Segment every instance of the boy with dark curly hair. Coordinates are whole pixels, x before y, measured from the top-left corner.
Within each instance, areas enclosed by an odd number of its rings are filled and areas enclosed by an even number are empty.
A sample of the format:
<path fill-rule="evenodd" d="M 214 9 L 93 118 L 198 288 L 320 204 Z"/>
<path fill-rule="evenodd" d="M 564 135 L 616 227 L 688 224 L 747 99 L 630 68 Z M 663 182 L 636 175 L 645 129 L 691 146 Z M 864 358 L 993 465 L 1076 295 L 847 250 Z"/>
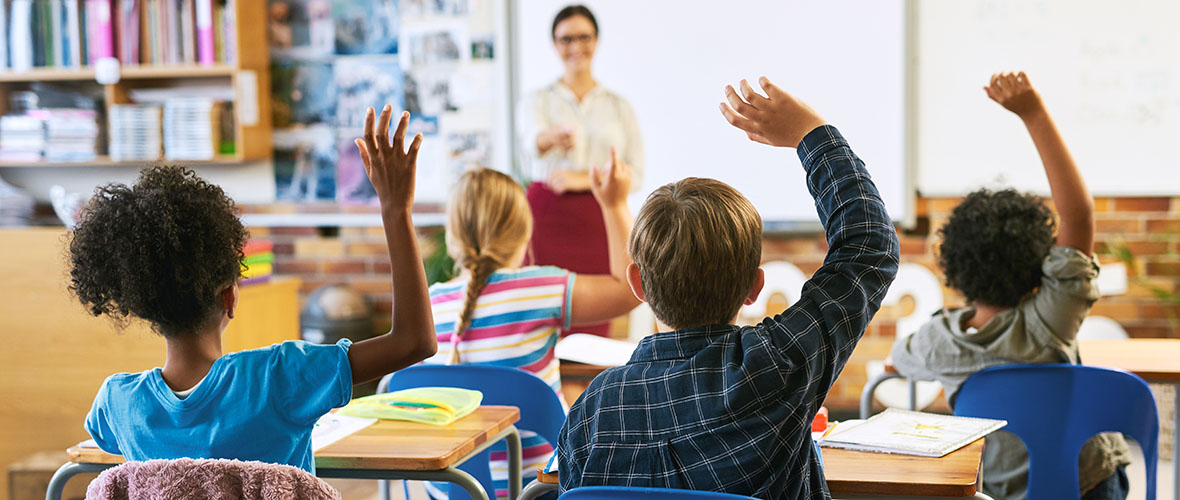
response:
<path fill-rule="evenodd" d="M 163 368 L 111 375 L 101 386 L 84 425 L 101 449 L 135 461 L 178 458 L 228 458 L 292 465 L 315 473 L 310 440 L 313 425 L 321 415 L 350 401 L 353 384 L 370 381 L 434 355 L 436 343 L 425 278 L 410 217 L 420 135 L 403 151 L 408 115 L 403 114 L 391 145 L 388 132 L 391 107 L 385 106 L 374 134 L 374 110 L 368 109 L 364 139 L 356 139 L 366 171 L 381 201 L 381 212 L 392 265 L 394 306 L 391 332 L 353 345 L 347 338 L 331 346 L 290 341 L 255 350 L 222 354 L 221 334 L 234 316 L 246 233 L 235 213 L 235 203 L 220 189 L 181 167 L 159 166 L 142 171 L 136 185 L 111 184 L 100 188 L 84 209 L 69 244 L 71 290 L 94 316 L 106 315 L 121 324 L 138 317 L 166 339 L 167 351 Z"/>
<path fill-rule="evenodd" d="M 1037 92 L 1023 72 L 994 75 L 985 90 L 989 97 L 1022 119 L 1041 157 L 1061 223 L 1055 238 L 1054 214 L 1033 194 L 1022 194 L 1010 189 L 998 191 L 979 190 L 967 196 L 941 230 L 940 262 L 949 286 L 964 294 L 969 306 L 942 311 L 915 334 L 894 343 L 891 360 L 901 374 L 914 378 L 940 381 L 952 408 L 960 386 L 972 374 L 987 367 L 1015 363 L 1079 363 L 1076 335 L 1083 319 L 1099 296 L 1095 283 L 1099 268 L 1092 254 L 1094 226 L 1093 202 L 1079 171 Z M 1128 447 L 1120 434 L 1108 433 L 1095 436 L 1084 447 L 1079 458 L 1080 489 L 1084 499 L 1124 499 L 1128 493 L 1125 466 L 1130 463 Z M 1012 434 L 1001 431 L 988 436 L 983 459 L 982 490 L 996 499 L 1024 499 L 1027 487 L 1028 457 L 1021 441 Z"/>

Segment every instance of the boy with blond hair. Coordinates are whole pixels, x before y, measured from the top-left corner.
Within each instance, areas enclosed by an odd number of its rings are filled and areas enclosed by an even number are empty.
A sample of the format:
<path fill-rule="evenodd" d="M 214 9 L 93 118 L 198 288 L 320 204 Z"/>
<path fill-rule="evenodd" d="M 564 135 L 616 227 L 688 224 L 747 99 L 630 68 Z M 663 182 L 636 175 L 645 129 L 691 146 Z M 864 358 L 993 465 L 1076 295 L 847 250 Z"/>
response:
<path fill-rule="evenodd" d="M 839 132 L 810 108 L 763 78 L 759 82 L 767 95 L 759 95 L 743 80 L 740 95 L 730 86 L 720 112 L 754 141 L 775 146 L 797 148 L 830 248 L 823 265 L 805 285 L 799 302 L 754 326 L 735 326 L 739 308 L 754 301 L 765 283 L 760 264 L 762 221 L 752 204 L 732 187 L 711 179 L 690 178 L 658 188 L 640 209 L 628 247 L 634 261 L 626 271 L 634 294 L 651 305 L 661 331 L 642 340 L 627 364 L 601 373 L 572 407 L 558 440 L 561 491 L 588 485 L 650 486 L 728 492 L 770 499 L 830 498 L 810 433 L 810 423 L 881 302 L 898 268 L 898 241 L 882 201 L 865 168 Z"/>

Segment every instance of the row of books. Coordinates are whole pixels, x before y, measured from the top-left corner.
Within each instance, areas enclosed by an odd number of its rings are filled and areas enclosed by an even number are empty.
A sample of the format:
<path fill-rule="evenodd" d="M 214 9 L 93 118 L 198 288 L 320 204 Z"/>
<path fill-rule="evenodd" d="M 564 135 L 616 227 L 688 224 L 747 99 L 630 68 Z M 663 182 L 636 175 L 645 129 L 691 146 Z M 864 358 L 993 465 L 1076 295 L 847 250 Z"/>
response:
<path fill-rule="evenodd" d="M 116 161 L 153 161 L 159 159 L 162 149 L 164 158 L 170 160 L 212 160 L 218 154 L 226 153 L 222 144 L 233 141 L 232 135 L 225 137 L 225 120 L 232 116 L 227 103 L 201 97 L 168 99 L 162 106 L 153 104 L 135 104 L 111 105 L 109 111 L 109 150 L 111 158 Z"/>
<path fill-rule="evenodd" d="M 40 67 L 70 68 L 90 65 L 103 58 L 116 57 L 124 65 L 167 65 L 232 63 L 236 58 L 233 41 L 235 29 L 234 0 L 0 0 L 0 69 L 7 68 L 19 71 Z"/>
<path fill-rule="evenodd" d="M 97 142 L 100 132 L 96 111 L 87 109 L 34 109 L 24 113 L 0 117 L 0 161 L 20 161 L 81 162 L 94 160 L 98 154 Z"/>

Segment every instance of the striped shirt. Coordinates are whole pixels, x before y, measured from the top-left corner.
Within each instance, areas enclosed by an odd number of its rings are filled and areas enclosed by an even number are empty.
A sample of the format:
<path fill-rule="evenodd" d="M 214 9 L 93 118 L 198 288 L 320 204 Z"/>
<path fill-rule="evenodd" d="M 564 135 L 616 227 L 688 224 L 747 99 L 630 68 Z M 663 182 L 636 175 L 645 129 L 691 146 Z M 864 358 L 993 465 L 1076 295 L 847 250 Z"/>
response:
<path fill-rule="evenodd" d="M 477 299 L 471 322 L 459 341 L 460 361 L 465 363 L 515 367 L 534 373 L 551 386 L 564 406 L 558 362 L 554 350 L 561 329 L 570 327 L 570 309 L 575 273 L 551 266 L 540 267 L 533 266 L 516 269 L 501 269 L 493 273 Z M 454 347 L 453 335 L 467 290 L 467 279 L 458 279 L 450 282 L 435 284 L 429 289 L 438 343 L 438 353 L 424 362 L 430 364 L 449 364 Z M 522 448 L 522 478 L 535 477 L 537 469 L 548 461 L 553 452 L 551 444 L 533 432 L 521 428 Z M 502 442 L 491 447 L 491 470 L 497 497 L 508 498 L 506 450 Z M 446 497 L 434 486 L 427 488 L 434 498 Z"/>

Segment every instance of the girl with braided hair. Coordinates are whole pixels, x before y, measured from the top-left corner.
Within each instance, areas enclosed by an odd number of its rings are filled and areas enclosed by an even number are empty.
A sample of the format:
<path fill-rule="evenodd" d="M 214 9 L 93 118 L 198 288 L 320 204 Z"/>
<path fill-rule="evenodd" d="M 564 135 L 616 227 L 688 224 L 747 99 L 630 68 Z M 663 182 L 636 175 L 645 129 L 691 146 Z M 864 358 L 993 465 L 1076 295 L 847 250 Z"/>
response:
<path fill-rule="evenodd" d="M 563 401 L 554 347 L 562 329 L 603 322 L 632 310 L 638 303 L 624 277 L 631 260 L 624 247 L 633 222 L 626 201 L 631 178 L 629 166 L 619 161 L 612 149 L 610 166 L 592 171 L 592 192 L 601 206 L 606 225 L 611 263 L 611 275 L 579 275 L 553 266 L 521 266 L 532 234 L 532 216 L 523 188 L 508 175 L 486 168 L 466 172 L 459 180 L 449 201 L 446 228 L 447 250 L 456 262 L 458 278 L 430 287 L 430 293 L 439 350 L 427 363 L 446 364 L 469 363 L 516 367 L 532 373 L 546 381 Z M 541 437 L 522 429 L 523 477 L 533 475 L 552 455 L 552 447 Z M 493 448 L 493 475 L 498 497 L 507 496 L 507 464 L 502 458 L 499 464 Z M 442 497 L 446 494 L 428 486 L 431 496 Z"/>

